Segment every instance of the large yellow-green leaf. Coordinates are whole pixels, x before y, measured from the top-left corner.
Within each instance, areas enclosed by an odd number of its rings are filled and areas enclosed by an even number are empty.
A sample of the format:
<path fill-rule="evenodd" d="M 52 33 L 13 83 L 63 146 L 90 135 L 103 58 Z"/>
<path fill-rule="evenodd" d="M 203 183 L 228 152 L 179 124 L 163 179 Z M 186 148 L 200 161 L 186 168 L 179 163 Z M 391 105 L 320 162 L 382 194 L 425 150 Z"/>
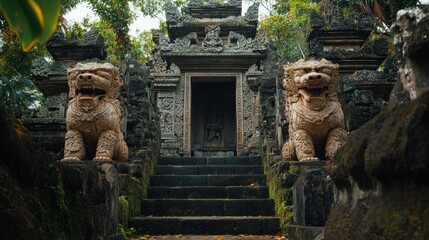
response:
<path fill-rule="evenodd" d="M 59 0 L 38 0 L 39 5 L 42 10 L 43 14 L 44 23 L 43 30 L 42 34 L 39 39 L 39 42 L 42 43 L 46 42 L 56 30 L 57 28 L 60 13 L 61 9 L 61 1 Z"/>
<path fill-rule="evenodd" d="M 60 12 L 60 0 L 0 0 L 0 9 L 5 16 L 8 22 L 22 42 L 23 51 L 29 51 L 37 41 L 43 43 L 48 40 L 57 27 L 58 19 Z"/>

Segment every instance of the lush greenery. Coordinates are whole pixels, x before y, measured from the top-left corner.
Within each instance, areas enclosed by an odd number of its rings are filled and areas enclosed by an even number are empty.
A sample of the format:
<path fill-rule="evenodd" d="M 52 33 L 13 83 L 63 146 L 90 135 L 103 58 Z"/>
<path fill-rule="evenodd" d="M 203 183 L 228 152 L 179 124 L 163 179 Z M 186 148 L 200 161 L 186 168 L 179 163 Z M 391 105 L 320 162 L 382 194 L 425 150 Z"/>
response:
<path fill-rule="evenodd" d="M 278 0 L 271 8 L 272 9 L 269 16 L 261 20 L 259 27 L 259 31 L 263 34 L 266 34 L 268 42 L 272 50 L 272 54 L 276 54 L 275 58 L 281 61 L 293 61 L 301 58 L 308 53 L 307 52 L 306 35 L 309 29 L 310 17 L 311 12 L 320 10 L 318 6 L 313 0 Z"/>

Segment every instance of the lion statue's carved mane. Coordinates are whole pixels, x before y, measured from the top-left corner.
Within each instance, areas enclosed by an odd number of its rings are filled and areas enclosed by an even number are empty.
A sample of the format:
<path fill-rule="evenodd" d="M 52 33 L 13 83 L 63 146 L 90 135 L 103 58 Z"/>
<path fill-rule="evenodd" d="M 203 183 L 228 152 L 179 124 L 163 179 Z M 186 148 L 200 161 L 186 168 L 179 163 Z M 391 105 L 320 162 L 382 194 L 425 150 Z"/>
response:
<path fill-rule="evenodd" d="M 108 63 L 84 63 L 86 64 L 77 63 L 75 67 L 68 70 L 69 100 L 66 118 L 67 131 L 65 137 L 64 157 L 61 161 L 77 161 L 85 159 L 102 160 L 116 160 L 124 162 L 128 160 L 128 148 L 124 140 L 123 134 L 121 130 L 121 109 L 119 99 L 121 86 L 123 85 L 123 81 L 119 74 L 118 68 Z"/>
<path fill-rule="evenodd" d="M 333 156 L 339 147 L 343 145 L 347 137 L 347 132 L 345 131 L 344 116 L 336 91 L 338 83 L 338 73 L 339 65 L 331 62 L 325 59 L 320 60 L 301 60 L 284 66 L 285 73 L 285 77 L 283 81 L 283 86 L 286 90 L 286 116 L 289 123 L 289 139 L 284 145 L 282 149 L 282 157 L 284 160 L 315 161 L 322 159 L 330 160 Z"/>

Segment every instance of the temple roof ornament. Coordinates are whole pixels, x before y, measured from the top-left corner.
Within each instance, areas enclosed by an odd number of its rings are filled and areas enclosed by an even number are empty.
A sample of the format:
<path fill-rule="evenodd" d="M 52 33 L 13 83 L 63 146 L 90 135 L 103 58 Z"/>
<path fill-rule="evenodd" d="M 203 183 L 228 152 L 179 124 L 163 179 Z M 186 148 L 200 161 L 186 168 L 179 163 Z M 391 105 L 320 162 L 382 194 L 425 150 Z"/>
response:
<path fill-rule="evenodd" d="M 245 14 L 244 19 L 248 22 L 256 22 L 258 21 L 259 3 L 255 3 L 251 6 L 250 6 Z"/>
<path fill-rule="evenodd" d="M 178 10 L 177 6 L 173 5 L 173 4 L 168 2 L 165 6 L 166 21 L 170 23 L 176 23 L 180 22 L 181 15 L 180 14 Z"/>
<path fill-rule="evenodd" d="M 264 43 L 260 42 L 262 40 L 259 38 L 255 39 L 249 38 L 247 38 L 243 35 L 233 31 L 232 30 L 229 34 L 228 39 L 229 43 L 229 47 L 237 51 L 250 51 L 255 52 L 262 51 L 266 51 L 266 47 Z"/>
<path fill-rule="evenodd" d="M 194 48 L 197 41 L 198 40 L 196 32 L 192 32 L 187 35 L 181 38 L 175 38 L 174 43 L 170 43 L 170 39 L 166 36 L 162 34 L 160 34 L 159 41 L 159 43 L 161 51 L 166 52 L 172 51 L 177 52 L 184 51 L 188 51 Z"/>

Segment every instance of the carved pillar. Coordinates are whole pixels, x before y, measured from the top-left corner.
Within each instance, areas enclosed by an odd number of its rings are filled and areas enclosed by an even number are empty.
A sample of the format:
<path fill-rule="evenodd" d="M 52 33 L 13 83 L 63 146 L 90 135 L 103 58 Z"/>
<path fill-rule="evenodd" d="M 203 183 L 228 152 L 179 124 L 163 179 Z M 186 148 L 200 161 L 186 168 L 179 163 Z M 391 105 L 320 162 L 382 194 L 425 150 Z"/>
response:
<path fill-rule="evenodd" d="M 244 92 L 245 100 L 246 104 L 245 108 L 251 110 L 245 116 L 245 130 L 246 143 L 245 150 L 246 154 L 258 154 L 260 132 L 259 129 L 261 108 L 260 110 L 260 98 L 259 87 L 261 84 L 260 78 L 263 72 L 259 70 L 257 65 L 253 64 L 248 70 L 245 74 L 245 80 L 246 80 Z"/>
<path fill-rule="evenodd" d="M 161 155 L 178 155 L 180 151 L 180 147 L 177 143 L 178 137 L 176 133 L 176 123 L 177 111 L 181 108 L 181 104 L 178 104 L 177 97 L 178 87 L 181 78 L 180 69 L 173 63 L 168 66 L 167 62 L 158 55 L 155 55 L 154 64 L 152 67 L 152 74 L 154 85 L 154 89 L 157 94 L 157 106 L 160 116 L 161 138 Z"/>

